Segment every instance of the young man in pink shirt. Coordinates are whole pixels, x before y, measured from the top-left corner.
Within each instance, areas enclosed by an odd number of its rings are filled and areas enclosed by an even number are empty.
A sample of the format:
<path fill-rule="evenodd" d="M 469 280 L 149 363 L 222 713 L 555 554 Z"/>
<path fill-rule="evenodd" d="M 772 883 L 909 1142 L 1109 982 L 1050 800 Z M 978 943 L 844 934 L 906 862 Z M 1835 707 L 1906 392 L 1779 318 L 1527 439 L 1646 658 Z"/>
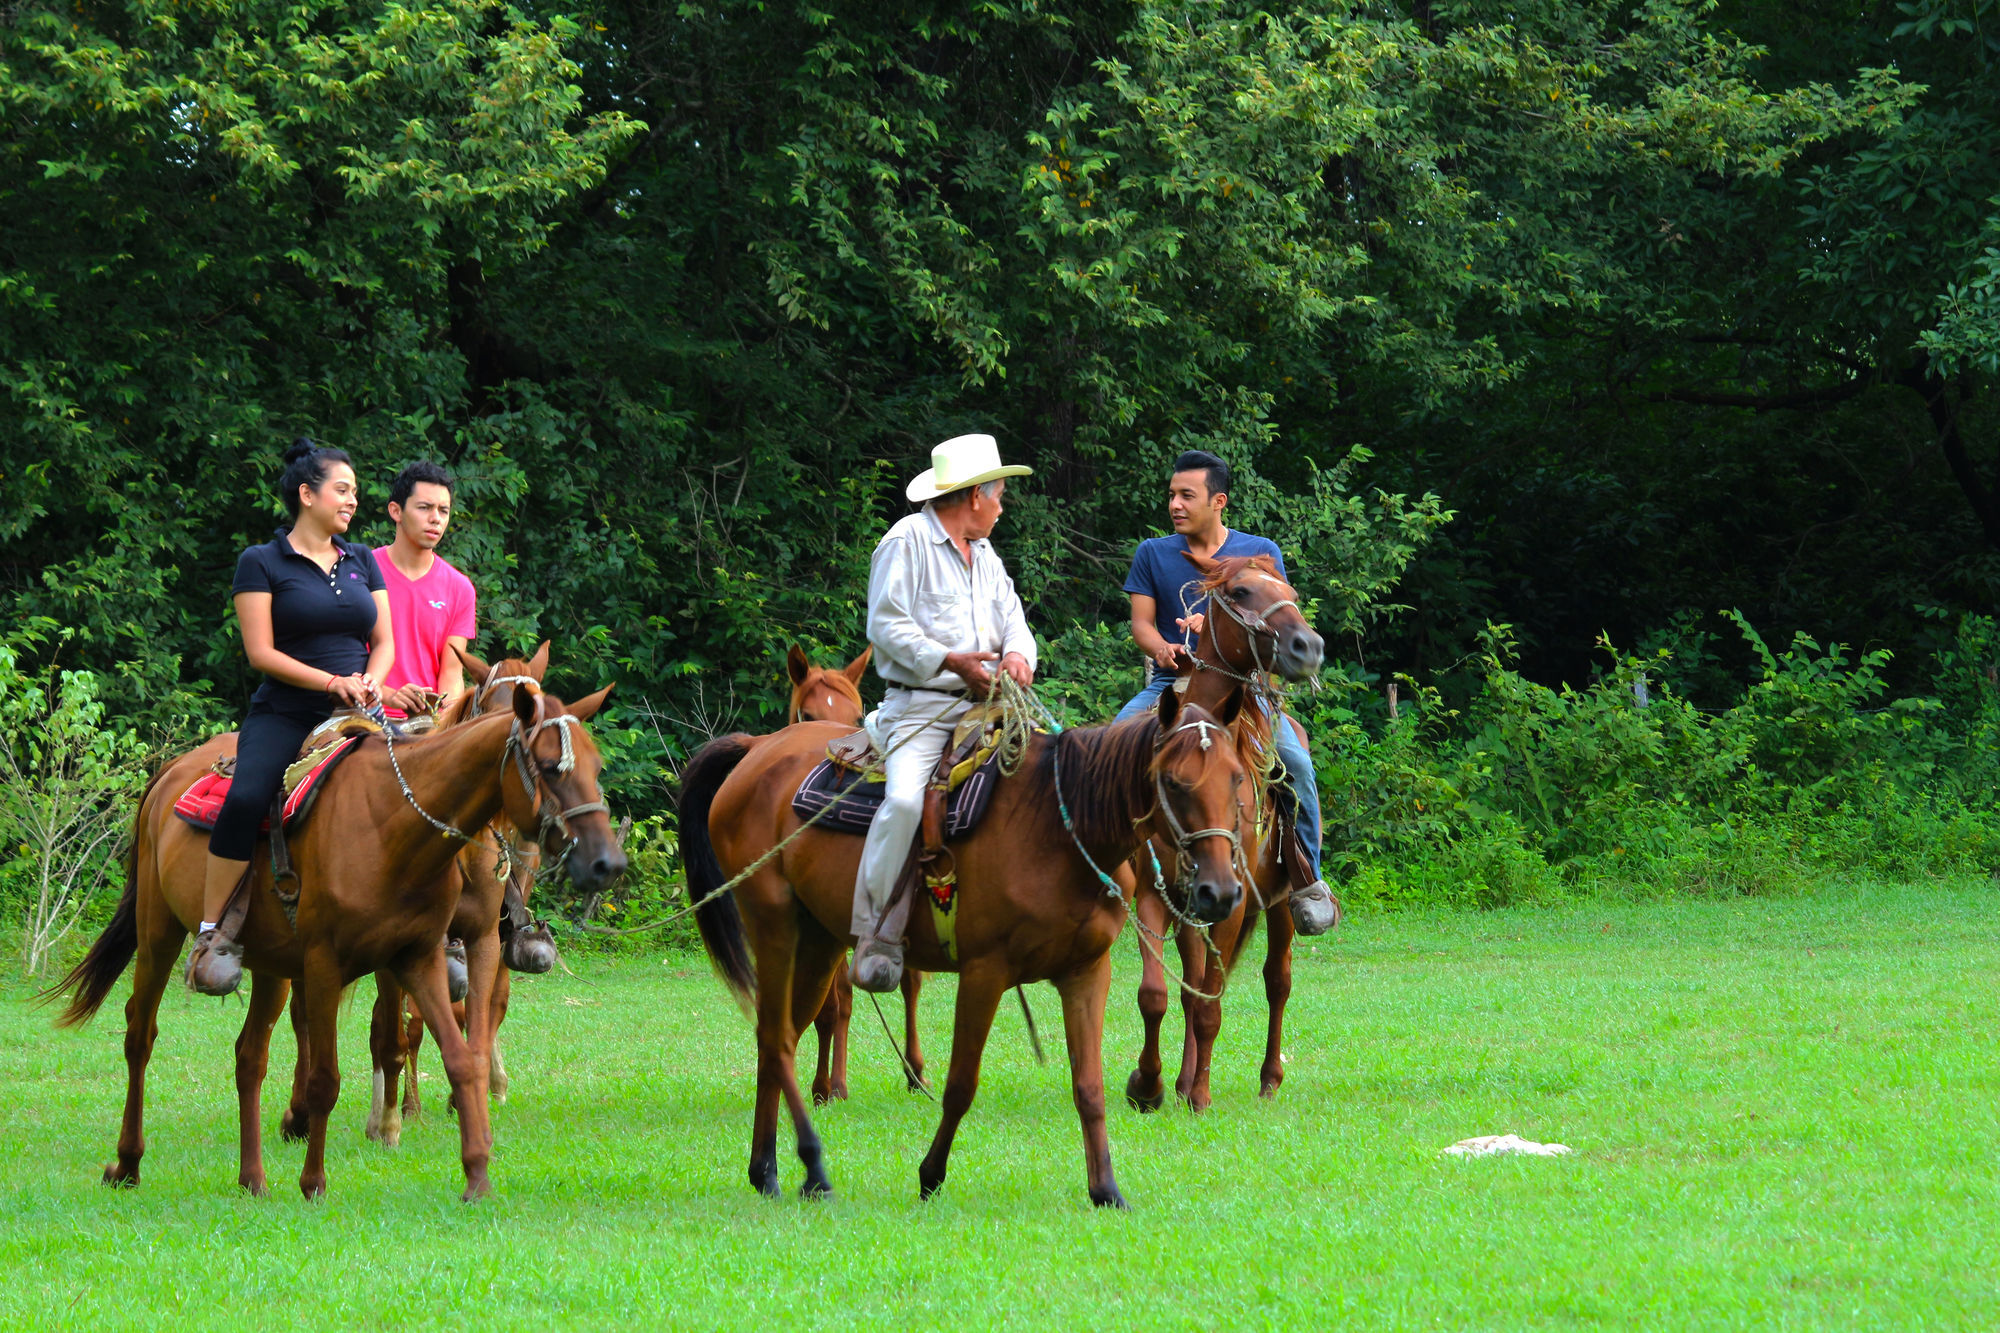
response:
<path fill-rule="evenodd" d="M 452 479 L 439 465 L 426 461 L 406 466 L 393 483 L 387 512 L 397 528 L 393 542 L 374 551 L 388 593 L 397 657 L 382 686 L 385 707 L 406 716 L 431 711 L 435 695 L 448 698 L 463 689 L 463 668 L 452 647 L 466 648 L 475 634 L 476 594 L 468 578 L 435 553 L 452 517 Z"/>

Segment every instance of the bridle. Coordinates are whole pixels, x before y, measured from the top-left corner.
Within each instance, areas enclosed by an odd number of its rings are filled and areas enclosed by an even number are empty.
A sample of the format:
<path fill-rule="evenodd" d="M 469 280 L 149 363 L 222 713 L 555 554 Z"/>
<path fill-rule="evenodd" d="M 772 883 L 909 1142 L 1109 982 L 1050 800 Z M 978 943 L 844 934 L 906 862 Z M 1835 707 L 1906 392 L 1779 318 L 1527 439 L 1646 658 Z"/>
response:
<path fill-rule="evenodd" d="M 1222 838 L 1229 843 L 1232 869 L 1247 883 L 1255 880 L 1246 874 L 1248 867 L 1240 835 L 1241 809 L 1238 805 L 1230 828 L 1212 827 L 1189 830 L 1184 827 L 1169 800 L 1164 777 L 1156 763 L 1154 776 L 1156 801 L 1153 813 L 1160 817 L 1176 847 L 1175 888 L 1184 898 L 1195 871 L 1192 847 L 1196 842 L 1209 838 Z M 1215 742 L 1210 732 L 1218 733 L 1226 744 L 1232 743 L 1227 727 L 1204 717 L 1177 726 L 1163 738 L 1158 750 L 1163 752 L 1175 736 L 1190 731 L 1198 732 L 1201 750 L 1208 752 Z M 1156 887 L 1170 912 L 1183 924 L 1200 928 L 1202 924 L 1184 913 L 1165 891 L 1164 876 L 1155 857 Z"/>
<path fill-rule="evenodd" d="M 1265 635 L 1270 638 L 1275 656 L 1277 632 L 1269 623 L 1270 616 L 1286 606 L 1299 611 L 1296 598 L 1278 598 L 1259 611 L 1243 611 L 1225 594 L 1226 588 L 1220 585 L 1208 590 L 1207 599 L 1211 607 L 1218 607 L 1244 630 L 1253 665 L 1247 675 L 1223 663 L 1210 663 L 1189 652 L 1189 658 L 1195 669 L 1215 672 L 1245 684 L 1260 692 L 1269 691 L 1268 675 L 1275 668 L 1264 661 L 1261 644 Z M 1183 613 L 1192 614 L 1184 598 Z M 1216 651 L 1221 656 L 1221 643 L 1216 639 Z"/>
<path fill-rule="evenodd" d="M 531 760 L 532 747 L 544 731 L 555 728 L 560 740 L 560 758 L 557 765 L 557 774 L 568 774 L 575 769 L 575 751 L 570 727 L 582 725 L 582 720 L 568 713 L 543 718 L 545 696 L 536 693 L 537 720 L 524 731 L 518 716 L 510 731 L 502 757 L 503 766 L 511 756 L 527 797 L 536 802 L 540 825 L 536 840 L 545 842 L 552 828 L 567 842 L 560 859 L 565 859 L 577 840 L 569 829 L 568 820 L 584 814 L 598 812 L 609 814 L 608 805 L 594 800 L 563 809 L 541 780 Z"/>

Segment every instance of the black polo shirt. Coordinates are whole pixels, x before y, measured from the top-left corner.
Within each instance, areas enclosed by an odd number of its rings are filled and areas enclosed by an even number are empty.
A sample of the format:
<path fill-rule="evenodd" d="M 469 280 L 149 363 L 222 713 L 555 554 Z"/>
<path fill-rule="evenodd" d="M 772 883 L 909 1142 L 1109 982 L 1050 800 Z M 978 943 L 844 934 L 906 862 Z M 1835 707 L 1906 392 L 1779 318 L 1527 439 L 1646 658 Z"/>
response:
<path fill-rule="evenodd" d="M 231 593 L 270 593 L 274 649 L 332 676 L 364 672 L 369 656 L 369 640 L 378 615 L 372 594 L 386 587 L 369 547 L 335 536 L 336 561 L 330 573 L 292 547 L 287 529 L 279 529 L 273 541 L 247 549 L 239 559 Z M 252 698 L 283 711 L 323 709 L 330 703 L 323 689 L 304 689 L 268 678 Z"/>

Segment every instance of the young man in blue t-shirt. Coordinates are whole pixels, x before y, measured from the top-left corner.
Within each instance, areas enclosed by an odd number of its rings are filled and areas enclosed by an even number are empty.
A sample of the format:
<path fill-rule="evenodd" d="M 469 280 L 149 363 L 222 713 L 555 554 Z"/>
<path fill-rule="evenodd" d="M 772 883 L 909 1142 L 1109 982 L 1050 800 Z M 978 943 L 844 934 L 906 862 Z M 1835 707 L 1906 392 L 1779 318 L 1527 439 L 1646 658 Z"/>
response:
<path fill-rule="evenodd" d="M 1270 555 L 1281 577 L 1288 577 L 1280 548 L 1268 539 L 1230 530 L 1222 523 L 1231 476 L 1227 463 L 1212 453 L 1192 449 L 1178 456 L 1168 488 L 1167 507 L 1174 534 L 1140 542 L 1124 585 L 1131 602 L 1131 629 L 1135 641 L 1151 660 L 1148 683 L 1118 714 L 1119 721 L 1153 708 L 1198 639 L 1207 600 L 1200 590 L 1202 575 L 1183 553 L 1209 558 Z M 1322 934 L 1335 920 L 1331 894 L 1321 875 L 1321 822 L 1315 773 L 1308 752 L 1291 725 L 1274 726 L 1277 750 L 1297 799 L 1297 829 L 1314 881 L 1291 896 L 1294 925 L 1304 935 Z"/>

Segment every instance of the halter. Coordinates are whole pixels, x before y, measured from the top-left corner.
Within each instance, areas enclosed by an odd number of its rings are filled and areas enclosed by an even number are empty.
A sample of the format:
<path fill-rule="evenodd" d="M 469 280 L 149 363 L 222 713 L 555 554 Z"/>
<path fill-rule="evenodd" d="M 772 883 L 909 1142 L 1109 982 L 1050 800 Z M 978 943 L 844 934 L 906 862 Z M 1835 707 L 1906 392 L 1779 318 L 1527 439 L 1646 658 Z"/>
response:
<path fill-rule="evenodd" d="M 1241 869 L 1245 863 L 1240 834 L 1240 808 L 1230 828 L 1212 827 L 1189 831 L 1184 828 L 1168 800 L 1164 776 L 1155 770 L 1156 811 L 1164 821 L 1176 847 L 1176 888 L 1184 891 L 1194 872 L 1192 844 L 1207 838 L 1223 838 L 1230 844 L 1232 870 Z M 1205 752 L 1212 748 L 1211 730 L 1228 739 L 1227 728 L 1205 719 L 1198 719 L 1177 726 L 1162 743 L 1161 750 L 1173 735 L 1195 730 L 1199 735 L 1201 749 Z M 1198 925 L 1175 907 L 1170 897 L 1162 893 L 1162 898 L 1176 917 L 1185 924 Z"/>
<path fill-rule="evenodd" d="M 1261 636 L 1270 635 L 1275 651 L 1277 631 L 1269 625 L 1269 617 L 1279 609 L 1289 606 L 1295 610 L 1299 610 L 1296 598 L 1280 598 L 1260 611 L 1247 612 L 1238 608 L 1229 597 L 1219 595 L 1224 589 L 1218 587 L 1210 590 L 1207 599 L 1212 607 L 1219 607 L 1232 619 L 1244 628 L 1253 663 L 1252 674 L 1240 673 L 1223 664 L 1206 662 L 1190 653 L 1189 657 L 1196 669 L 1212 671 L 1243 683 L 1261 691 L 1270 689 L 1258 678 L 1267 675 L 1273 669 L 1264 662 L 1261 650 Z M 1192 614 L 1184 598 L 1183 611 Z M 1220 644 L 1218 639 L 1217 648 L 1220 655 Z"/>
<path fill-rule="evenodd" d="M 542 732 L 551 727 L 557 728 L 562 753 L 557 766 L 558 774 L 567 774 L 575 768 L 575 753 L 570 727 L 583 724 L 581 719 L 567 713 L 539 719 L 524 732 L 517 717 L 510 730 L 502 760 L 503 765 L 511 756 L 528 798 L 537 801 L 541 827 L 537 839 L 544 840 L 553 826 L 572 847 L 577 840 L 568 827 L 568 820 L 586 813 L 599 812 L 610 813 L 604 802 L 587 802 L 565 809 L 561 808 L 542 784 L 529 758 L 533 746 Z M 541 710 L 543 696 L 537 695 L 537 711 Z"/>
<path fill-rule="evenodd" d="M 542 683 L 532 676 L 515 674 L 503 676 L 489 675 L 474 692 L 472 709 L 475 713 L 483 711 L 485 703 L 497 687 L 503 684 L 533 684 L 539 687 Z"/>

